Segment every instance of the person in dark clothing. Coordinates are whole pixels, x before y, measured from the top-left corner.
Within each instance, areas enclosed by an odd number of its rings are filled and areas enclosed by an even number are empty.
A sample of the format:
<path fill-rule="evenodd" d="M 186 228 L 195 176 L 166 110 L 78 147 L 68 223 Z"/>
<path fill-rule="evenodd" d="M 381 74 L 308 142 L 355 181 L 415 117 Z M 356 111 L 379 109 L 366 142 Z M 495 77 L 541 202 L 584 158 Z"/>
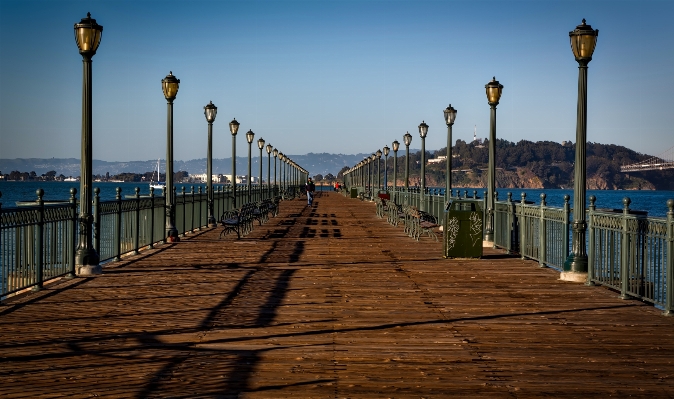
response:
<path fill-rule="evenodd" d="M 309 177 L 305 187 L 306 192 L 307 196 L 308 204 L 309 207 L 312 206 L 313 199 L 315 190 L 315 185 L 310 177 Z"/>

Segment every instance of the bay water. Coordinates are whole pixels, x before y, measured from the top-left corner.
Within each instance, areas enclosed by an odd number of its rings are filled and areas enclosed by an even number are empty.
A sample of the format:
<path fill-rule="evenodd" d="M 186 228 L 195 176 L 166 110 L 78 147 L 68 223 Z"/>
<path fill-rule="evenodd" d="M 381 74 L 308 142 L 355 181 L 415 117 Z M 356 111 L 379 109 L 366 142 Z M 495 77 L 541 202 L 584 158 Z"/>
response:
<path fill-rule="evenodd" d="M 623 209 L 623 198 L 629 197 L 631 201 L 630 209 L 634 210 L 647 211 L 649 216 L 660 217 L 665 217 L 668 210 L 666 205 L 667 199 L 674 199 L 674 191 L 634 191 L 612 190 L 587 190 L 587 197 L 594 195 L 597 199 L 596 204 L 597 208 Z M 15 207 L 17 201 L 33 201 L 37 199 L 36 191 L 41 187 L 44 191 L 44 201 L 63 200 L 68 200 L 70 188 L 76 188 L 79 192 L 79 182 L 15 182 L 0 181 L 0 202 L 3 208 Z M 499 200 L 506 200 L 508 192 L 512 193 L 512 201 L 520 201 L 522 192 L 526 194 L 526 200 L 540 204 L 540 194 L 545 193 L 547 206 L 562 207 L 564 203 L 564 196 L 569 194 L 571 207 L 573 207 L 573 189 L 529 189 L 497 188 Z M 128 182 L 93 182 L 94 187 L 100 188 L 100 200 L 105 201 L 115 199 L 117 186 L 122 189 L 122 197 L 134 195 L 136 186 L 140 189 L 140 195 L 149 195 L 149 183 Z M 187 193 L 194 187 L 196 192 L 200 186 L 205 193 L 206 184 L 177 183 L 176 188 L 179 193 L 184 186 Z M 467 189 L 468 195 L 472 197 L 473 191 L 477 191 L 479 198 L 484 196 L 485 188 L 461 188 L 461 197 Z M 155 190 L 155 195 L 162 195 L 161 190 Z M 219 185 L 214 185 L 216 190 Z M 589 205 L 588 199 L 585 205 Z"/>

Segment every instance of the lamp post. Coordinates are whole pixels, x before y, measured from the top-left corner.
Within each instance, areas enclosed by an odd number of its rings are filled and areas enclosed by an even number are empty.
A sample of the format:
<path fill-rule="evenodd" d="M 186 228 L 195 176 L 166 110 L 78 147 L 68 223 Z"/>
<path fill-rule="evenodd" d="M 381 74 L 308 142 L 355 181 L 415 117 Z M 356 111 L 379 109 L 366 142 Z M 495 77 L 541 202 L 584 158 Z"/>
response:
<path fill-rule="evenodd" d="M 387 146 L 386 145 L 383 149 L 383 153 L 385 157 L 384 170 L 384 190 L 387 191 L 388 191 L 387 173 L 387 158 L 389 154 L 390 150 L 391 149 Z"/>
<path fill-rule="evenodd" d="M 278 187 L 277 176 L 277 160 L 279 153 L 278 149 L 276 148 L 275 147 L 273 151 L 274 161 L 274 186 L 276 191 L 276 187 Z"/>
<path fill-rule="evenodd" d="M 262 167 L 263 159 L 263 150 L 265 142 L 264 138 L 259 138 L 257 142 L 258 147 L 260 152 L 260 156 L 259 175 L 259 181 L 258 188 L 259 186 L 259 191 L 258 196 L 259 194 L 259 200 L 262 200 L 262 187 L 263 189 L 262 183 L 263 165 Z"/>
<path fill-rule="evenodd" d="M 252 144 L 254 137 L 254 133 L 250 128 L 246 135 L 246 139 L 248 143 L 248 158 L 247 181 L 247 201 L 250 203 L 252 199 L 251 196 L 252 196 L 251 165 L 251 152 Z"/>
<path fill-rule="evenodd" d="M 403 140 L 406 147 L 406 159 L 405 180 L 405 191 L 408 192 L 409 190 L 409 147 L 412 141 L 412 136 L 408 132 L 403 136 Z"/>
<path fill-rule="evenodd" d="M 236 202 L 237 197 L 236 190 L 237 183 L 236 178 L 236 136 L 240 125 L 235 118 L 229 123 L 230 131 L 232 138 L 232 186 L 233 204 L 233 208 L 236 208 L 237 204 Z"/>
<path fill-rule="evenodd" d="M 178 232 L 175 226 L 175 204 L 173 180 L 173 102 L 178 92 L 180 80 L 170 73 L 162 81 L 162 86 L 163 92 L 167 101 L 167 142 L 166 165 L 166 185 L 165 192 L 166 214 L 166 234 L 168 242 L 175 242 L 179 241 Z"/>
<path fill-rule="evenodd" d="M 92 19 L 89 12 L 86 17 L 74 25 L 75 40 L 83 60 L 82 116 L 81 141 L 81 164 L 80 197 L 79 229 L 78 244 L 76 255 L 76 274 L 84 276 L 102 274 L 102 269 L 99 263 L 100 257 L 93 245 L 92 180 L 92 58 L 95 54 L 100 43 L 103 27 L 97 24 L 95 19 Z"/>
<path fill-rule="evenodd" d="M 425 139 L 428 132 L 428 125 L 424 121 L 418 126 L 421 139 L 421 171 L 420 186 L 421 184 L 420 208 L 421 212 L 426 210 L 425 201 L 426 200 L 425 193 Z"/>
<path fill-rule="evenodd" d="M 268 177 L 267 192 L 267 194 L 270 199 L 272 195 L 271 192 L 271 174 L 270 176 L 271 170 L 271 155 L 273 148 L 272 144 L 267 144 L 266 149 L 266 151 L 268 155 Z"/>
<path fill-rule="evenodd" d="M 217 107 L 211 102 L 204 107 L 204 112 L 208 125 L 208 136 L 207 159 L 207 172 L 208 218 L 208 227 L 216 227 L 216 222 L 214 217 L 212 176 L 212 126 L 217 114 Z"/>
<path fill-rule="evenodd" d="M 451 185 L 452 175 L 451 177 L 452 169 L 452 127 L 456 118 L 457 110 L 453 108 L 450 104 L 444 111 L 444 116 L 447 127 L 447 133 L 446 166 L 446 180 L 445 197 L 445 201 L 449 201 L 451 195 L 452 183 Z"/>
<path fill-rule="evenodd" d="M 585 281 L 587 277 L 588 265 L 588 259 L 586 249 L 585 237 L 587 225 L 585 218 L 586 172 L 586 149 L 587 123 L 587 67 L 592 58 L 598 35 L 598 30 L 593 30 L 583 18 L 582 24 L 577 26 L 575 30 L 569 33 L 573 53 L 579 65 L 577 115 L 575 164 L 574 165 L 574 193 L 572 237 L 572 250 L 564 264 L 560 279 L 568 281 Z"/>
<path fill-rule="evenodd" d="M 394 202 L 395 204 L 397 200 L 396 196 L 397 188 L 397 151 L 398 153 L 400 143 L 396 140 L 395 139 L 392 143 L 392 147 L 394 152 L 394 164 L 393 169 L 394 177 L 393 188 Z"/>
<path fill-rule="evenodd" d="M 493 244 L 494 238 L 494 204 L 495 182 L 495 161 L 496 127 L 496 106 L 498 105 L 502 92 L 503 86 L 494 77 L 489 83 L 485 85 L 488 102 L 491 108 L 490 125 L 489 150 L 488 179 L 487 210 L 487 216 L 484 240 Z"/>
<path fill-rule="evenodd" d="M 375 174 L 375 167 L 373 163 L 376 159 L 376 155 L 374 153 L 370 155 L 369 163 L 370 161 L 371 165 L 371 171 L 370 190 L 370 199 L 374 198 L 374 192 L 373 187 L 375 183 L 374 172 Z"/>
<path fill-rule="evenodd" d="M 378 149 L 376 152 L 377 170 L 377 189 L 380 190 L 381 188 L 381 165 L 380 160 L 382 155 L 382 151 Z"/>
<path fill-rule="evenodd" d="M 279 179 L 281 183 L 281 187 L 285 192 L 285 157 L 283 153 L 279 153 L 279 162 L 280 160 L 279 168 L 281 169 L 279 172 Z"/>

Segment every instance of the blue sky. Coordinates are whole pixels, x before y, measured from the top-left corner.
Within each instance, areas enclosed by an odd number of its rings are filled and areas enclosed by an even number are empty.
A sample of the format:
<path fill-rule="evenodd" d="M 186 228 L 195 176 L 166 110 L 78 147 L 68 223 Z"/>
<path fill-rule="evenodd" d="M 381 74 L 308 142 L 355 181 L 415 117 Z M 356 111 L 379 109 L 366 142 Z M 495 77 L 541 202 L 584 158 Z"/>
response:
<path fill-rule="evenodd" d="M 494 76 L 505 86 L 497 114 L 497 137 L 512 141 L 526 140 L 575 141 L 578 68 L 570 49 L 568 33 L 585 18 L 600 33 L 588 77 L 588 141 L 621 145 L 655 156 L 674 146 L 671 118 L 674 54 L 673 0 L 497 1 L 326 1 L 316 0 L 216 1 L 102 0 L 78 1 L 0 0 L 0 158 L 80 157 L 82 64 L 74 39 L 73 25 L 89 12 L 104 28 L 102 42 L 93 62 L 93 152 L 95 160 L 124 161 L 164 158 L 166 151 L 166 103 L 159 83 L 170 71 L 182 81 L 174 107 L 174 155 L 179 161 L 206 157 L 207 127 L 202 108 L 211 100 L 219 108 L 214 127 L 214 158 L 231 156 L 231 139 L 227 124 L 234 116 L 241 124 L 241 133 L 251 130 L 288 155 L 321 152 L 350 154 L 373 152 L 410 131 L 414 137 L 412 147 L 419 148 L 418 124 L 423 120 L 430 126 L 426 147 L 431 151 L 446 146 L 446 129 L 441 111 L 450 103 L 458 110 L 453 139 L 472 140 L 474 125 L 480 138 L 488 136 L 489 112 L 484 86 Z M 242 133 L 237 139 L 237 155 L 248 153 Z"/>

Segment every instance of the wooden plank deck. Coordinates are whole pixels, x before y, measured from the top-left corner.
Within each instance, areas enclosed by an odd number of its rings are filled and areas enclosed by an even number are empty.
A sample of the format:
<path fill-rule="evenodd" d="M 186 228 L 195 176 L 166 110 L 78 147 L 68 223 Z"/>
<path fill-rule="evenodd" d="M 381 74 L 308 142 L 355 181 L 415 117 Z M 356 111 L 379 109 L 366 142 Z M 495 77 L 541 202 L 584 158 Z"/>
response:
<path fill-rule="evenodd" d="M 0 396 L 14 398 L 59 397 L 344 398 L 540 397 L 674 397 L 674 319 L 661 316 L 659 311 L 638 301 L 622 301 L 611 290 L 558 281 L 558 272 L 488 249 L 483 260 L 448 260 L 441 258 L 441 244 L 424 237 L 418 243 L 375 216 L 374 205 L 328 193 L 315 200 L 315 208 L 307 208 L 304 200 L 282 202 L 280 215 L 238 241 L 231 235 L 218 240 L 219 229 L 203 231 L 105 267 L 101 277 L 71 279 L 0 305 Z"/>

